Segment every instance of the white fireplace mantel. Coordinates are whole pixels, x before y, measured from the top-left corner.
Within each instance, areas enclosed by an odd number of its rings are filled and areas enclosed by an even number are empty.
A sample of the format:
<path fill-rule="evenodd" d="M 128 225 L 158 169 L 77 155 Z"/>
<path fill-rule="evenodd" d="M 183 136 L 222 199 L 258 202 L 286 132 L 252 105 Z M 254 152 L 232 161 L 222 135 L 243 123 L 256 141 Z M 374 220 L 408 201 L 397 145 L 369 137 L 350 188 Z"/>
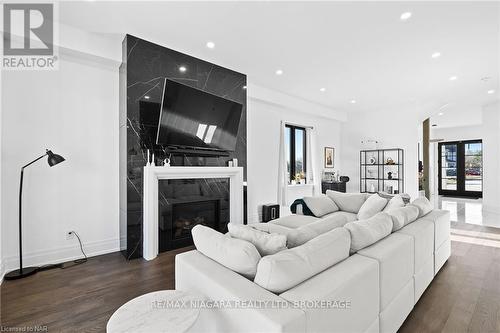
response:
<path fill-rule="evenodd" d="M 147 260 L 153 260 L 158 254 L 159 213 L 158 192 L 158 185 L 159 180 L 168 179 L 190 179 L 213 178 L 229 178 L 230 182 L 229 213 L 231 223 L 243 224 L 243 167 L 180 167 L 144 166 L 143 189 L 143 257 Z"/>

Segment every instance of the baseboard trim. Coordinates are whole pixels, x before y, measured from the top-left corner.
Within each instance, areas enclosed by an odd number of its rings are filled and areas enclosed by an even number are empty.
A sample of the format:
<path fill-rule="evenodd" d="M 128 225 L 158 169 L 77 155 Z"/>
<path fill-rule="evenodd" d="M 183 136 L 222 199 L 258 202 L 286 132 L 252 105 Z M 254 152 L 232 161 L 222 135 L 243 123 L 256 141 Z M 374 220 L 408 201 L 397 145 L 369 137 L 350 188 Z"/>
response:
<path fill-rule="evenodd" d="M 77 241 L 75 245 L 41 251 L 34 253 L 23 254 L 23 264 L 27 266 L 40 266 L 50 264 L 55 264 L 83 258 Z M 120 251 L 120 238 L 112 239 L 83 243 L 83 247 L 87 257 L 92 257 L 109 253 Z M 19 268 L 19 259 L 17 255 L 5 258 L 3 263 L 2 277 L 5 272 Z"/>

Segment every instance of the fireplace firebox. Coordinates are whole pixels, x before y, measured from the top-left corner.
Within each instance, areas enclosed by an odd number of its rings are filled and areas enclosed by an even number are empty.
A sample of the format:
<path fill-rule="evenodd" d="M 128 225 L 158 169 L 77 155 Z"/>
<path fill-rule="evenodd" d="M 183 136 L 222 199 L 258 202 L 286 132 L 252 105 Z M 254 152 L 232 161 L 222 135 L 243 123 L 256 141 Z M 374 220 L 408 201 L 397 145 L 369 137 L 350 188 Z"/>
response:
<path fill-rule="evenodd" d="M 193 244 L 191 233 L 192 228 L 198 224 L 206 226 L 222 232 L 226 232 L 229 219 L 229 179 L 182 179 L 180 180 L 161 180 L 159 183 L 160 204 L 159 229 L 159 252 L 162 252 L 183 247 L 188 246 Z"/>

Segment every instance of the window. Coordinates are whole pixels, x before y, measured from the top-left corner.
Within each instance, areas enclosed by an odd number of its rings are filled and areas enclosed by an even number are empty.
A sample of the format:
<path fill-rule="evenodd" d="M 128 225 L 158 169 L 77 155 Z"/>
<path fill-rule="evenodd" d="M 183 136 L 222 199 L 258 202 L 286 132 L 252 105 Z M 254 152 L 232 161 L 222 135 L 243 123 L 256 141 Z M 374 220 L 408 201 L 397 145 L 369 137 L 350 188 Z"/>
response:
<path fill-rule="evenodd" d="M 305 128 L 291 125 L 286 125 L 285 130 L 286 155 L 287 161 L 287 170 L 289 185 L 293 180 L 297 183 L 305 184 L 306 180 L 306 170 L 307 165 L 306 160 L 306 132 Z"/>

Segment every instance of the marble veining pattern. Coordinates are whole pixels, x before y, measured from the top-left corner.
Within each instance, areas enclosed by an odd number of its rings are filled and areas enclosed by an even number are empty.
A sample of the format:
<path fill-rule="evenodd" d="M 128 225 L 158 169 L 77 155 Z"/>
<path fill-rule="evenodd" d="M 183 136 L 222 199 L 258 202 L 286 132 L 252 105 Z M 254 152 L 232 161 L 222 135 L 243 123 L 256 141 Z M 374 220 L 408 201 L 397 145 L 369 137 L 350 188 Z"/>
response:
<path fill-rule="evenodd" d="M 239 166 L 244 166 L 244 178 L 246 181 L 247 130 L 246 103 L 246 75 L 219 66 L 202 60 L 149 42 L 127 34 L 123 42 L 123 62 L 124 72 L 120 79 L 126 93 L 122 98 L 126 99 L 126 106 L 121 111 L 127 124 L 124 128 L 126 135 L 121 135 L 125 148 L 126 158 L 126 170 L 122 184 L 126 184 L 126 189 L 122 189 L 126 202 L 120 205 L 126 213 L 126 223 L 120 222 L 121 234 L 126 236 L 126 249 L 124 253 L 127 258 L 135 258 L 142 257 L 142 215 L 143 167 L 147 161 L 147 148 L 155 154 L 157 166 L 166 156 L 164 150 L 155 144 L 154 132 L 158 122 L 165 78 L 173 80 L 240 103 L 243 107 L 235 151 L 230 153 L 230 157 L 206 157 L 179 155 L 171 156 L 171 166 L 225 166 L 230 159 L 237 158 Z M 159 197 L 160 209 L 168 204 L 168 196 L 160 190 Z M 185 72 L 178 71 L 180 66 L 187 67 Z M 220 186 L 216 183 L 210 183 L 214 186 Z"/>

